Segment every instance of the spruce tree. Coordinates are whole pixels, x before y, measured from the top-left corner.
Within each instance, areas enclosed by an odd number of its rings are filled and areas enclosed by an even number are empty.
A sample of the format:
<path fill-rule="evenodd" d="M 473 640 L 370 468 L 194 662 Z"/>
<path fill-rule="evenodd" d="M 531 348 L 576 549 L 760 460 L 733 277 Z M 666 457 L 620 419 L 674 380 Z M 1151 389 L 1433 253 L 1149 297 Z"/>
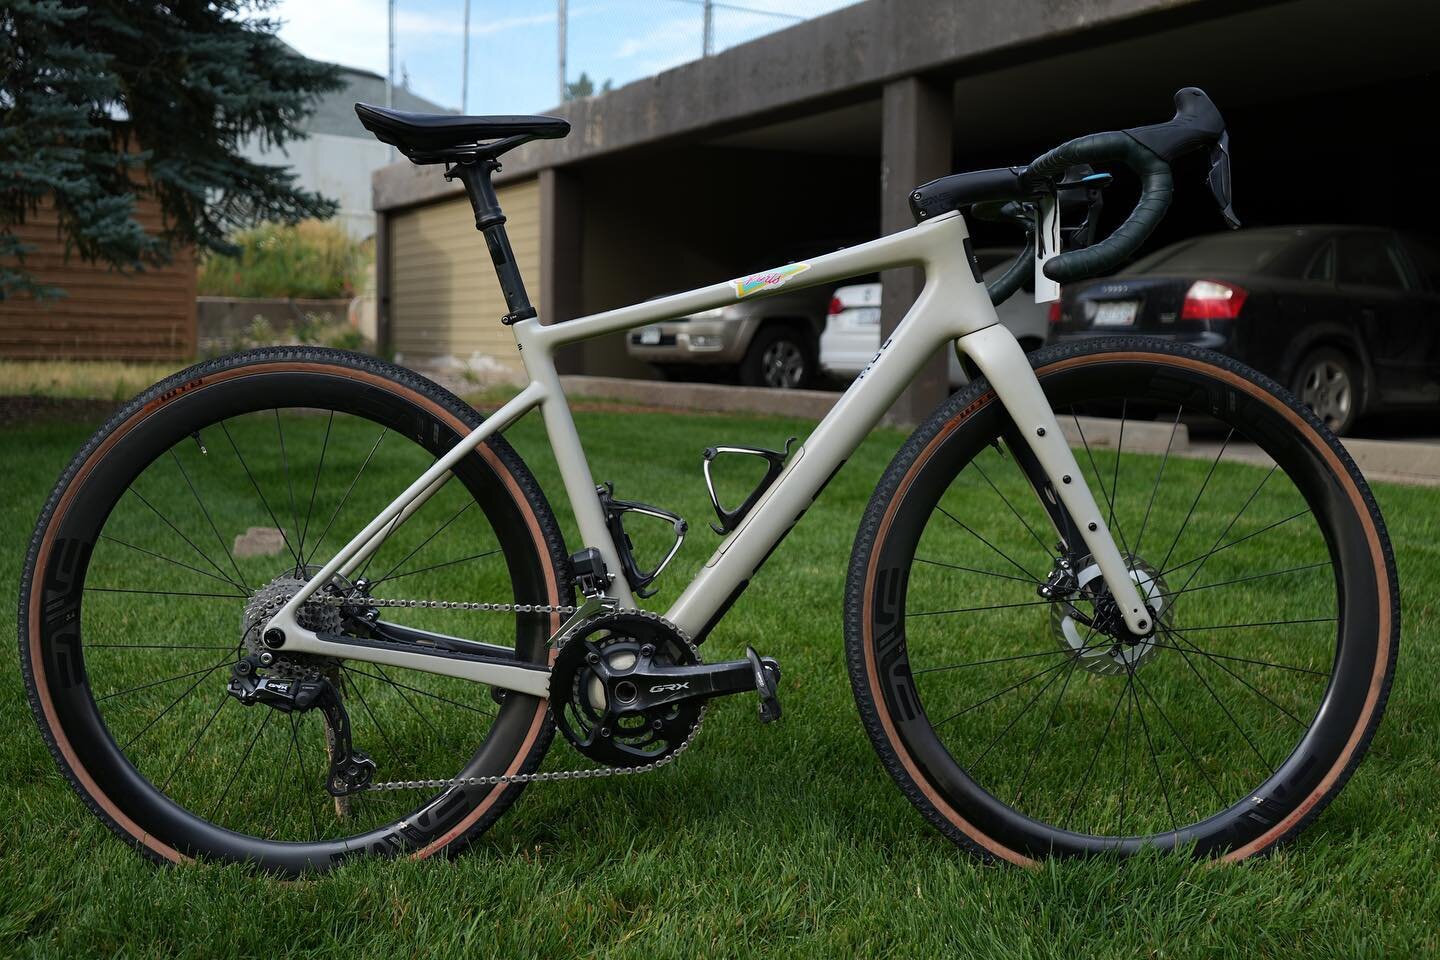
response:
<path fill-rule="evenodd" d="M 278 23 L 266 16 L 272 0 L 179 0 L 169 3 L 117 0 L 6 0 L 0 7 L 0 299 L 20 291 L 43 295 L 59 291 L 40 288 L 24 267 L 24 246 L 12 232 L 45 201 L 54 204 L 67 253 L 128 271 L 166 262 L 178 246 L 225 251 L 228 232 L 264 220 L 287 222 L 333 215 L 336 203 L 298 187 L 287 168 L 256 163 L 239 156 L 239 146 L 254 136 L 264 145 L 281 145 L 296 138 L 317 94 L 339 87 L 336 68 L 301 57 L 275 38 Z M 161 231 L 147 235 L 135 218 L 136 195 L 155 196 L 164 215 Z"/>

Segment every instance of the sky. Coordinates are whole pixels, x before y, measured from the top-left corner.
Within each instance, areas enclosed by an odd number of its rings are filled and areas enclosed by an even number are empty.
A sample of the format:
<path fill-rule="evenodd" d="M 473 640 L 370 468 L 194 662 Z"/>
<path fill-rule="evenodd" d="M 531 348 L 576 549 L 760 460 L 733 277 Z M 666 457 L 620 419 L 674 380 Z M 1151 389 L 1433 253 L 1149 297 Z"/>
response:
<path fill-rule="evenodd" d="M 568 0 L 567 78 L 573 82 L 583 70 L 598 86 L 608 78 L 617 87 L 701 56 L 703 14 L 701 0 Z M 559 101 L 557 0 L 471 0 L 469 90 L 468 106 L 471 113 L 532 113 L 554 105 Z M 385 74 L 387 61 L 387 0 L 281 0 L 266 15 L 282 22 L 279 36 L 306 56 Z M 404 73 L 412 91 L 447 108 L 460 109 L 464 0 L 396 0 L 396 83 Z M 715 46 L 718 50 L 851 3 L 856 0 L 716 0 L 713 17 Z"/>

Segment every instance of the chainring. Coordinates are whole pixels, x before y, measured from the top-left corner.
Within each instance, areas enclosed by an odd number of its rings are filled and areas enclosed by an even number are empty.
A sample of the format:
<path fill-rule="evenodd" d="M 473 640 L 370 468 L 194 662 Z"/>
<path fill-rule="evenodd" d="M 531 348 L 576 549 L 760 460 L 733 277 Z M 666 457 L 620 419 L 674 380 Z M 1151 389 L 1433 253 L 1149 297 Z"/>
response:
<path fill-rule="evenodd" d="M 587 757 L 614 767 L 640 767 L 663 761 L 683 747 L 700 721 L 704 705 L 700 700 L 683 700 L 648 709 L 627 708 L 627 682 L 631 692 L 635 685 L 626 679 L 642 662 L 678 666 L 699 664 L 699 654 L 684 632 L 659 616 L 640 611 L 616 611 L 592 617 L 575 626 L 563 639 L 551 671 L 550 710 L 556 726 L 575 748 Z"/>

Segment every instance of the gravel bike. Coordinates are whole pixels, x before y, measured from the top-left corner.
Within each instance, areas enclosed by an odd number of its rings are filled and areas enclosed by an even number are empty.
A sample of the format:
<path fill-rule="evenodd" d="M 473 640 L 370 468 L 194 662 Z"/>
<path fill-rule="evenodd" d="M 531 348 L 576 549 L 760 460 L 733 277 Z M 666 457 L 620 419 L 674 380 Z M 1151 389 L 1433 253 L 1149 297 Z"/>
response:
<path fill-rule="evenodd" d="M 286 875 L 327 869 L 361 854 L 422 857 L 461 848 L 498 819 L 530 782 L 649 772 L 671 763 L 696 737 L 709 699 L 754 693 L 762 721 L 780 716 L 780 664 L 749 649 L 741 660 L 705 663 L 699 649 L 777 546 L 931 355 L 953 343 L 974 376 L 915 430 L 878 482 L 854 541 L 842 613 L 849 673 L 861 719 L 885 768 L 922 815 L 964 850 L 1003 861 L 1161 849 L 1236 860 L 1268 850 L 1314 819 L 1356 768 L 1382 715 L 1399 647 L 1396 566 L 1369 487 L 1330 430 L 1279 385 L 1227 358 L 1179 343 L 1127 337 L 1024 353 L 993 310 L 1032 269 L 1041 284 L 1105 273 L 1134 253 L 1167 209 L 1174 157 L 1209 148 L 1211 188 L 1231 222 L 1228 140 L 1220 113 L 1199 89 L 1183 89 L 1170 122 L 1077 138 L 1023 166 L 951 175 L 913 189 L 914 228 L 815 259 L 564 323 L 542 324 L 525 294 L 491 178 L 504 150 L 569 130 L 558 118 L 422 116 L 356 105 L 363 124 L 416 162 L 441 164 L 464 184 L 499 279 L 528 384 L 487 418 L 418 374 L 371 357 L 325 349 L 269 348 L 203 362 L 144 391 L 100 429 L 66 468 L 38 519 L 21 584 L 18 643 L 34 716 L 67 781 L 113 832 L 155 861 L 240 861 Z M 721 538 L 712 555 L 664 615 L 639 607 L 689 531 L 684 519 L 595 484 L 552 358 L 566 344 L 767 294 L 903 266 L 924 268 L 924 291 L 866 368 L 804 442 L 781 451 L 717 444 L 702 456 Z M 501 432 L 538 407 L 581 541 L 567 544 L 545 495 Z M 972 254 L 964 212 L 1029 224 L 1027 252 L 988 290 Z M 1127 166 L 1141 178 L 1140 201 L 1117 230 L 1095 243 L 1094 202 L 1107 178 L 1088 164 Z M 765 475 L 738 506 L 724 506 L 711 471 L 749 456 Z M 627 528 L 648 518 L 674 534 L 659 564 L 642 567 Z M 557 728 L 585 765 L 539 769 Z M 1067 234 L 1057 219 L 1079 208 L 1090 214 Z M 1206 438 L 1194 460 L 1182 435 Z"/>

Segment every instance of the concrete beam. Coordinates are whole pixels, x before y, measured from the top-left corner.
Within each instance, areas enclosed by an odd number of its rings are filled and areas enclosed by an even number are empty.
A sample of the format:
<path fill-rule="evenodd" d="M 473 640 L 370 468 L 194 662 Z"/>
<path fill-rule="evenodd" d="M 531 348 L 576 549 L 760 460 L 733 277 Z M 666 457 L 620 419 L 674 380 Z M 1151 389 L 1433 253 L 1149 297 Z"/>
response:
<path fill-rule="evenodd" d="M 583 315 L 582 276 L 583 194 L 579 177 L 572 171 L 560 168 L 542 170 L 539 177 L 540 205 L 540 280 L 538 294 L 540 319 L 546 323 L 556 323 Z M 557 354 L 557 365 L 562 373 L 579 372 L 580 350 L 572 349 Z"/>
<path fill-rule="evenodd" d="M 887 235 L 910 227 L 915 224 L 907 203 L 908 192 L 914 186 L 951 172 L 952 115 L 952 84 L 910 76 L 887 84 L 884 89 L 882 118 L 881 231 Z M 893 422 L 919 423 L 948 393 L 947 357 L 940 351 L 920 370 L 888 415 Z M 925 277 L 918 267 L 885 271 L 882 275 L 881 341 L 889 337 L 918 297 Z"/>
<path fill-rule="evenodd" d="M 955 76 L 1029 58 L 1038 45 L 1050 51 L 1089 44 L 1146 26 L 1233 13 L 1236 0 L 1020 0 L 1002 5 L 986 0 L 867 0 L 630 84 L 604 95 L 572 101 L 546 112 L 570 120 L 573 132 L 565 139 L 532 142 L 508 154 L 499 181 L 659 142 L 721 136 L 751 126 L 871 98 L 888 81 L 915 74 Z M 417 204 L 459 192 L 459 186 L 441 179 L 438 167 L 417 168 L 405 162 L 377 170 L 373 180 L 376 210 Z"/>

